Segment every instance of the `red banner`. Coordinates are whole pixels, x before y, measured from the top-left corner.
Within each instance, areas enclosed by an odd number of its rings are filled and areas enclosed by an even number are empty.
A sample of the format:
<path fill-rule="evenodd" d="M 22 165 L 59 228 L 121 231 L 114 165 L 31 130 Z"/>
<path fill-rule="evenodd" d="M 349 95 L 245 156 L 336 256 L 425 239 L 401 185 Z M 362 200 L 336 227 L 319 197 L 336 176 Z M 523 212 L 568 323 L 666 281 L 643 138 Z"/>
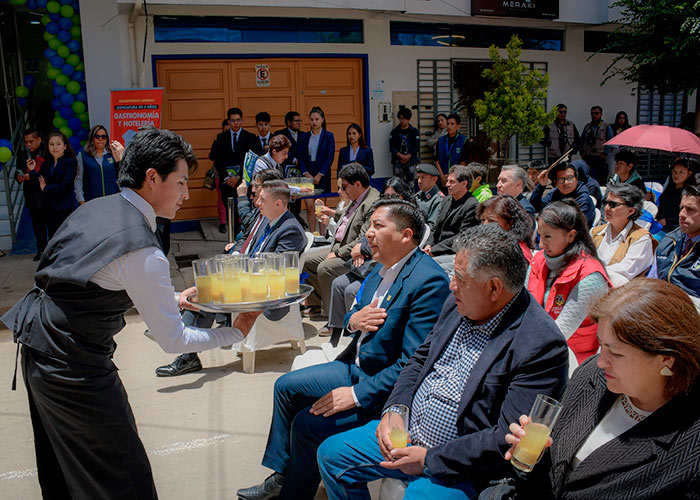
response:
<path fill-rule="evenodd" d="M 111 90 L 110 121 L 110 137 L 121 142 L 126 146 L 138 129 L 144 126 L 153 126 L 160 129 L 161 123 L 163 88 Z"/>

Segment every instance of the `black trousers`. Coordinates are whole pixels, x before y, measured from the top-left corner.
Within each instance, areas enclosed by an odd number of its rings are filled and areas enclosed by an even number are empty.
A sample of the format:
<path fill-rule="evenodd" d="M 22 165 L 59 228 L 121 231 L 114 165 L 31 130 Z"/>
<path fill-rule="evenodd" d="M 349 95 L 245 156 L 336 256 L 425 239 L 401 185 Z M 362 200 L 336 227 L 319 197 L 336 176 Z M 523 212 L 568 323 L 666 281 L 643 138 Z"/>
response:
<path fill-rule="evenodd" d="M 149 461 L 139 436 L 125 390 L 116 371 L 72 364 L 46 356 L 30 348 L 22 347 L 23 376 L 27 390 L 34 437 L 38 476 L 43 498 L 48 500 L 147 499 L 156 499 L 157 495 Z"/>
<path fill-rule="evenodd" d="M 49 239 L 51 239 L 65 219 L 73 212 L 73 210 L 59 211 L 48 209 L 44 209 L 48 231 L 48 235 Z"/>
<path fill-rule="evenodd" d="M 34 235 L 36 240 L 37 250 L 39 252 L 43 252 L 47 245 L 48 239 L 48 224 L 45 211 L 43 208 L 33 207 L 27 207 L 31 218 Z"/>

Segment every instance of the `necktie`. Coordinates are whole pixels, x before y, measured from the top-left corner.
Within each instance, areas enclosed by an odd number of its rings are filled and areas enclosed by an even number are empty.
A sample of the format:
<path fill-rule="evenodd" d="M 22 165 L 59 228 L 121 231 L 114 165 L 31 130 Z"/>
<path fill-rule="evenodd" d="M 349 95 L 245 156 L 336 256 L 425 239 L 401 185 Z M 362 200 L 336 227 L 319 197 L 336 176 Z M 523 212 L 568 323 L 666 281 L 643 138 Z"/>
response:
<path fill-rule="evenodd" d="M 681 255 L 681 257 L 685 256 L 690 250 L 693 243 L 691 239 L 686 236 L 684 242 L 684 246 Z"/>
<path fill-rule="evenodd" d="M 269 225 L 269 221 L 265 226 L 263 233 L 259 239 L 257 240 L 250 253 L 252 258 L 261 248 L 264 242 L 267 237 L 271 232 L 273 228 Z"/>
<path fill-rule="evenodd" d="M 236 132 L 233 133 L 232 147 L 232 151 L 234 151 L 236 150 L 237 142 L 237 137 L 238 133 Z"/>
<path fill-rule="evenodd" d="M 266 148 L 267 144 L 268 139 L 264 137 L 262 139 L 262 144 L 264 148 L 265 146 Z"/>
<path fill-rule="evenodd" d="M 260 214 L 248 236 L 241 247 L 240 254 L 245 255 L 247 250 L 251 243 L 258 230 L 260 225 L 265 218 Z"/>

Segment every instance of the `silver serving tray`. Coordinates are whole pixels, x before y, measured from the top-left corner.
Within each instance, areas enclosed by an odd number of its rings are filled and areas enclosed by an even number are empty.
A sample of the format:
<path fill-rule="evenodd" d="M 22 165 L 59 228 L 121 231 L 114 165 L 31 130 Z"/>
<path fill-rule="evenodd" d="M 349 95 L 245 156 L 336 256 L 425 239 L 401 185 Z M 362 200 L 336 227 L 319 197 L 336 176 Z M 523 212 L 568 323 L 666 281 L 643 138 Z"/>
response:
<path fill-rule="evenodd" d="M 191 300 L 193 296 L 188 297 L 187 301 L 204 311 L 214 313 L 236 313 L 258 311 L 281 308 L 297 303 L 301 302 L 305 299 L 313 292 L 314 288 L 307 284 L 300 284 L 300 291 L 298 294 L 290 295 L 280 299 L 262 301 L 225 304 L 213 303 L 199 303 Z"/>
<path fill-rule="evenodd" d="M 292 198 L 295 199 L 310 198 L 318 196 L 324 193 L 324 189 L 317 188 L 311 193 L 300 193 L 292 195 Z"/>

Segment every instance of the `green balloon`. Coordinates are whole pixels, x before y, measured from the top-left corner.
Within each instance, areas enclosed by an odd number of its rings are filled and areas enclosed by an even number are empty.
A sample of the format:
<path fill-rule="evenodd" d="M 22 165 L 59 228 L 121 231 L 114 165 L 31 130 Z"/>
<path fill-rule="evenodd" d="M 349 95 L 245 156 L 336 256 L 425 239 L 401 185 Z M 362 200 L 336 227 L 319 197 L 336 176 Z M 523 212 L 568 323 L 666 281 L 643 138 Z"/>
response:
<path fill-rule="evenodd" d="M 47 3 L 46 7 L 49 12 L 53 14 L 55 14 L 59 12 L 61 7 L 58 1 L 52 0 Z"/>
<path fill-rule="evenodd" d="M 65 126 L 64 127 L 60 127 L 59 130 L 62 133 L 68 138 L 72 137 L 73 133 L 73 132 L 69 127 Z"/>
<path fill-rule="evenodd" d="M 60 40 L 58 40 L 55 35 L 53 35 L 48 32 L 44 32 L 43 37 L 46 42 L 50 42 L 50 41 L 55 39 L 56 40 L 60 43 Z"/>
<path fill-rule="evenodd" d="M 77 66 L 80 62 L 80 57 L 76 54 L 71 54 L 66 58 L 66 62 L 71 65 L 73 66 Z"/>
<path fill-rule="evenodd" d="M 74 8 L 69 5 L 64 5 L 60 7 L 60 13 L 63 17 L 70 18 L 74 15 Z"/>
<path fill-rule="evenodd" d="M 15 92 L 17 97 L 24 98 L 28 96 L 29 94 L 29 89 L 25 86 L 20 86 L 16 87 Z"/>
<path fill-rule="evenodd" d="M 44 14 L 41 18 L 41 22 L 44 26 L 48 24 L 51 20 L 51 19 L 48 14 Z"/>
<path fill-rule="evenodd" d="M 66 89 L 69 93 L 74 95 L 80 92 L 80 87 L 79 83 L 74 81 L 70 81 L 66 86 Z"/>
<path fill-rule="evenodd" d="M 53 122 L 54 127 L 59 129 L 67 126 L 67 120 L 66 120 L 59 115 L 59 116 L 54 117 Z"/>
<path fill-rule="evenodd" d="M 89 121 L 89 115 L 87 112 L 83 112 L 78 115 L 78 117 L 81 121 L 81 122 L 85 123 Z"/>
<path fill-rule="evenodd" d="M 86 111 L 86 107 L 84 102 L 78 101 L 74 101 L 71 107 L 76 115 L 80 115 Z"/>
<path fill-rule="evenodd" d="M 81 30 L 80 26 L 72 26 L 69 30 L 69 32 L 72 38 L 76 39 L 80 38 L 81 34 Z"/>
<path fill-rule="evenodd" d="M 62 43 L 58 38 L 53 35 L 50 36 L 52 37 L 48 39 L 48 44 L 51 49 L 56 50 L 62 45 Z M 45 35 L 47 34 L 46 32 Z"/>
<path fill-rule="evenodd" d="M 60 74 L 55 80 L 58 84 L 62 86 L 66 86 L 70 81 L 69 77 L 63 74 Z"/>
<path fill-rule="evenodd" d="M 70 55 L 70 50 L 67 46 L 62 44 L 63 45 L 59 46 L 56 50 L 59 56 L 65 59 L 66 58 Z"/>
<path fill-rule="evenodd" d="M 0 147 L 0 163 L 4 163 L 8 162 L 11 158 L 12 157 L 12 153 L 10 149 L 6 147 Z"/>
<path fill-rule="evenodd" d="M 27 0 L 11 0 L 11 2 L 10 3 L 14 5 L 25 5 Z"/>
<path fill-rule="evenodd" d="M 79 63 L 79 64 L 75 66 L 75 70 L 78 71 L 84 71 L 85 69 L 84 63 L 82 62 Z"/>
<path fill-rule="evenodd" d="M 79 14 L 74 14 L 71 18 L 73 25 L 80 25 L 81 23 Z"/>
<path fill-rule="evenodd" d="M 54 80 L 61 74 L 61 70 L 57 68 L 52 67 L 46 71 L 47 76 L 52 80 Z"/>

